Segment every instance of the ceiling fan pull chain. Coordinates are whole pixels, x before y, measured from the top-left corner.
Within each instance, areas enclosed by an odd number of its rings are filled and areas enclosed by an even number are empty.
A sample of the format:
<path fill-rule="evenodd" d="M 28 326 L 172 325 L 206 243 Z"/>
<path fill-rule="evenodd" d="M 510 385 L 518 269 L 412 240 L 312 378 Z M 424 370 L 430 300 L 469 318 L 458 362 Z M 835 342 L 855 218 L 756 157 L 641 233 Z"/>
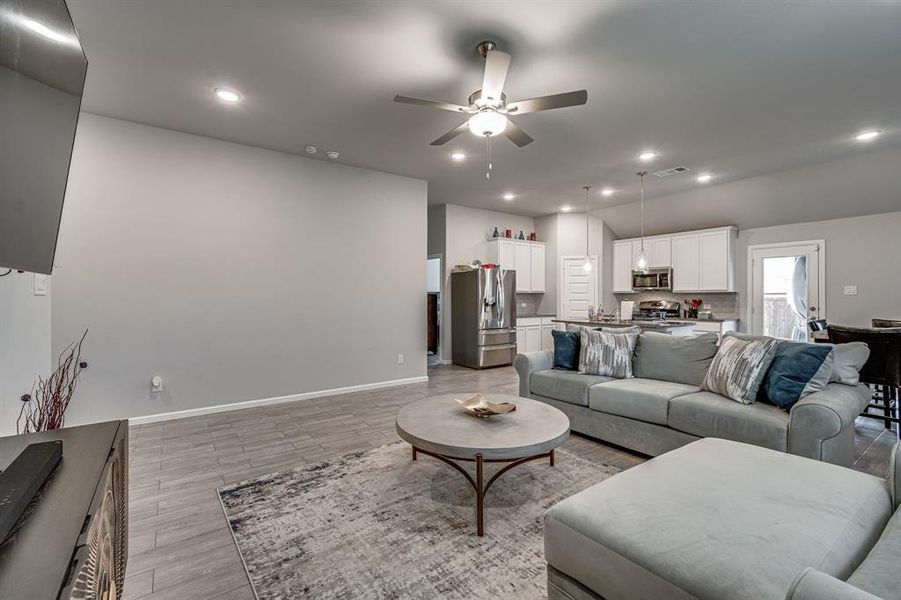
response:
<path fill-rule="evenodd" d="M 487 161 L 486 180 L 490 180 L 491 172 L 493 168 L 491 156 L 491 136 L 486 134 L 487 146 Z"/>

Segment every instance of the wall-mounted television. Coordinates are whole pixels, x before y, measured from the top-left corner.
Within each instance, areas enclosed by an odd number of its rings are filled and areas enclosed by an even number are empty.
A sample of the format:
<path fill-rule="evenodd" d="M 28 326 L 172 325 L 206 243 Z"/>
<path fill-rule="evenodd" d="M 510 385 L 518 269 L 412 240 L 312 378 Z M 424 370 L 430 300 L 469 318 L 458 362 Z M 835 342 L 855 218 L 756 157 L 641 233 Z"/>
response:
<path fill-rule="evenodd" d="M 45 274 L 51 273 L 87 66 L 87 61 L 64 0 L 0 0 L 0 266 Z"/>

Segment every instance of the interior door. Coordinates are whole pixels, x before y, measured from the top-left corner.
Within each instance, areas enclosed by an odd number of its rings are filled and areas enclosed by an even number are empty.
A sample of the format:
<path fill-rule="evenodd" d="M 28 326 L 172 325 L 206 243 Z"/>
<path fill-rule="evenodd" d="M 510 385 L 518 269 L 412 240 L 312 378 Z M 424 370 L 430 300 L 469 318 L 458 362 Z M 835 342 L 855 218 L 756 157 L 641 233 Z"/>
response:
<path fill-rule="evenodd" d="M 589 306 L 596 306 L 597 300 L 597 257 L 591 257 L 592 267 L 591 271 L 586 272 L 583 267 L 585 261 L 585 257 L 563 257 L 561 261 L 561 271 L 560 288 L 558 292 L 558 315 L 567 320 L 587 320 Z"/>
<path fill-rule="evenodd" d="M 808 341 L 807 320 L 825 318 L 824 241 L 814 241 L 749 247 L 749 267 L 750 313 L 751 331 L 756 334 L 800 341 Z"/>

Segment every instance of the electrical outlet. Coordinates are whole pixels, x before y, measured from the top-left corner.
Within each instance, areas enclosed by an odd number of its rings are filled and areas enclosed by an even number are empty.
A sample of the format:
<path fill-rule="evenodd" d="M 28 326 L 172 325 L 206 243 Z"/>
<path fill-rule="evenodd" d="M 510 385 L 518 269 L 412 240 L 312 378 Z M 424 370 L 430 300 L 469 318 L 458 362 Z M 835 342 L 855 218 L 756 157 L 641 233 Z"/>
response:
<path fill-rule="evenodd" d="M 527 304 L 526 302 L 522 302 L 520 305 L 521 308 L 527 308 Z"/>
<path fill-rule="evenodd" d="M 848 285 L 844 286 L 844 295 L 849 296 L 856 296 L 858 293 L 858 287 L 855 285 Z"/>
<path fill-rule="evenodd" d="M 398 354 L 397 357 L 397 364 L 400 365 L 404 364 L 405 362 L 405 355 L 403 354 Z"/>

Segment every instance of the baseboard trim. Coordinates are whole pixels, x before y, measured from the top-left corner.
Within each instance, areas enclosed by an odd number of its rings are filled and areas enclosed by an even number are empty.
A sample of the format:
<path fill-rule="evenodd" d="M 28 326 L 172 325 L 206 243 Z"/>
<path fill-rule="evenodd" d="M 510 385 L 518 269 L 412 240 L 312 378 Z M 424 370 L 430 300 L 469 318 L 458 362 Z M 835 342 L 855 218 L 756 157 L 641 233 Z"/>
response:
<path fill-rule="evenodd" d="M 428 376 L 415 377 L 364 384 L 268 398 L 191 409 L 134 417 L 129 419 L 129 425 L 133 426 L 192 417 L 210 414 L 240 410 L 262 406 L 279 404 L 302 400 L 313 399 L 357 392 L 373 390 L 427 382 Z"/>

